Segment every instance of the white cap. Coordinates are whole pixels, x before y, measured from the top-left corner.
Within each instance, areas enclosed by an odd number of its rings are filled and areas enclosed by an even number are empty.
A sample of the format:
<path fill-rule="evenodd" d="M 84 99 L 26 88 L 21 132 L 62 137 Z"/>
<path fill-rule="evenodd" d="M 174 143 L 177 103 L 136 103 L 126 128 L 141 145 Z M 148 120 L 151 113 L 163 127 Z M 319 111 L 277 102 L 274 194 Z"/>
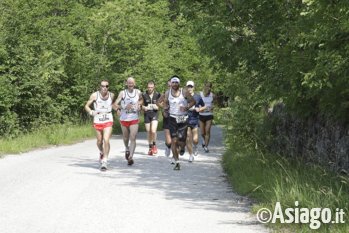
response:
<path fill-rule="evenodd" d="M 177 77 L 172 77 L 171 80 L 171 84 L 172 82 L 176 82 L 180 83 L 180 79 Z"/>
<path fill-rule="evenodd" d="M 193 86 L 194 86 L 194 82 L 192 81 L 188 81 L 186 84 L 186 86 L 190 86 L 188 85 Z"/>

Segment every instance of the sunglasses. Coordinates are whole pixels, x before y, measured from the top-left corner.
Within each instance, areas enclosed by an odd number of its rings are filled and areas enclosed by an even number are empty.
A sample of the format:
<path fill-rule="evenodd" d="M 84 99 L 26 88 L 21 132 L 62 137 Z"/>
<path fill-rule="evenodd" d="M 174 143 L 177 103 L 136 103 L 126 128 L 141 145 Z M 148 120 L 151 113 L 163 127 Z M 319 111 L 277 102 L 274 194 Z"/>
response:
<path fill-rule="evenodd" d="M 109 88 L 109 85 L 101 85 L 102 88 L 106 87 L 104 88 Z"/>
<path fill-rule="evenodd" d="M 189 88 L 193 88 L 193 86 L 191 85 L 186 86 Z"/>

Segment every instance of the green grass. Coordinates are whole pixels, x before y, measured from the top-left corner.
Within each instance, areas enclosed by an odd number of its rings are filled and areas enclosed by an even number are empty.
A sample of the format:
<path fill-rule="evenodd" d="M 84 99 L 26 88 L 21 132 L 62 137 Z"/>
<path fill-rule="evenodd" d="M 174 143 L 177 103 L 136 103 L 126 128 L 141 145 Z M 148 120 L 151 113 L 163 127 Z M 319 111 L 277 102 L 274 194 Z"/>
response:
<path fill-rule="evenodd" d="M 16 154 L 26 152 L 35 149 L 48 147 L 54 145 L 70 144 L 78 142 L 85 139 L 94 138 L 95 136 L 95 131 L 92 126 L 92 121 L 85 124 L 75 124 L 55 125 L 39 129 L 37 131 L 10 139 L 0 139 L 0 158 L 7 154 Z M 113 134 L 121 134 L 121 128 L 118 119 L 115 119 L 113 127 Z M 143 116 L 140 117 L 139 130 L 140 132 L 145 131 L 144 120 Z M 158 130 L 162 130 L 162 117 L 160 113 L 160 116 Z"/>
<path fill-rule="evenodd" d="M 288 160 L 278 155 L 264 154 L 258 149 L 256 149 L 252 146 L 242 146 L 241 143 L 230 144 L 230 149 L 224 154 L 223 161 L 223 166 L 235 191 L 243 195 L 250 196 L 255 202 L 251 210 L 256 214 L 259 208 L 268 208 L 273 211 L 276 202 L 280 202 L 283 208 L 295 207 L 295 201 L 299 201 L 299 208 L 312 208 L 316 207 L 325 208 L 330 208 L 334 215 L 336 208 L 343 208 L 345 213 L 345 222 L 349 222 L 349 180 L 347 176 L 342 176 L 328 171 L 318 166 L 304 164 L 298 161 Z M 269 226 L 277 232 L 314 232 L 309 228 L 309 224 L 279 224 L 269 224 Z M 349 232 L 349 228 L 348 224 L 322 224 L 316 232 Z"/>
<path fill-rule="evenodd" d="M 95 132 L 91 125 L 92 124 L 82 124 L 80 125 L 67 124 L 63 125 L 53 125 L 53 126 L 40 129 L 34 132 L 11 139 L 0 139 L 0 156 L 7 154 L 15 154 L 33 150 L 33 149 L 46 147 L 54 145 L 69 144 L 77 142 L 88 138 L 92 138 L 95 136 Z"/>

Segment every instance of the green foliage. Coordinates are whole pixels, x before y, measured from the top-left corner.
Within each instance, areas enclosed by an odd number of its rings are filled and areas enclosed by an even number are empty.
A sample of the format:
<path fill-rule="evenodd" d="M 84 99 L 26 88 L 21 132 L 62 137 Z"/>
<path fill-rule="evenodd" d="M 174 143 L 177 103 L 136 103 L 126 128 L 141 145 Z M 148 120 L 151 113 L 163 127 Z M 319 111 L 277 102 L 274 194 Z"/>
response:
<path fill-rule="evenodd" d="M 188 22 L 192 22 L 192 30 L 205 54 L 216 59 L 210 61 L 217 76 L 214 80 L 214 86 L 226 96 L 230 97 L 229 108 L 225 109 L 220 122 L 226 125 L 229 130 L 226 134 L 228 142 L 241 138 L 253 144 L 257 142 L 257 146 L 267 148 L 273 140 L 271 135 L 272 123 L 268 117 L 268 111 L 275 102 L 282 102 L 286 107 L 287 113 L 298 119 L 310 119 L 315 116 L 319 116 L 339 122 L 345 127 L 348 123 L 349 106 L 348 57 L 349 50 L 348 43 L 348 27 L 349 1 L 281 1 L 277 0 L 267 1 L 254 0 L 248 1 L 237 0 L 223 1 L 212 1 L 185 1 L 180 7 L 180 11 Z"/>
<path fill-rule="evenodd" d="M 26 152 L 35 149 L 55 145 L 69 144 L 78 142 L 84 139 L 93 138 L 95 134 L 94 130 L 90 124 L 86 124 L 65 124 L 53 125 L 39 129 L 34 131 L 29 134 L 19 136 L 15 138 L 9 139 L 0 139 L 0 156 L 8 154 L 14 154 Z"/>
<path fill-rule="evenodd" d="M 258 201 L 253 207 L 253 211 L 256 212 L 261 208 L 274 209 L 276 202 L 280 202 L 283 208 L 294 207 L 295 200 L 300 202 L 299 208 L 330 208 L 334 214 L 337 208 L 342 208 L 346 214 L 349 210 L 347 204 L 349 188 L 349 182 L 348 177 L 335 174 L 317 166 L 306 165 L 296 160 L 287 160 L 280 156 L 263 153 L 251 143 L 237 138 L 233 141 L 230 140 L 231 149 L 226 152 L 223 158 L 223 166 L 236 191 L 242 195 L 246 195 Z M 283 228 L 288 228 L 288 231 L 295 232 L 312 232 L 308 224 L 296 224 L 270 224 L 270 226 L 279 232 Z M 348 232 L 348 224 L 322 224 L 320 229 L 316 232 Z M 344 221 L 348 222 L 348 216 L 344 215 Z"/>
<path fill-rule="evenodd" d="M 124 87 L 124 80 L 132 74 L 138 82 L 138 86 L 143 90 L 147 80 L 153 79 L 157 84 L 159 92 L 165 90 L 167 79 L 174 74 L 181 75 L 183 82 L 189 79 L 202 82 L 213 73 L 209 56 L 204 56 L 192 32 L 192 23 L 181 16 L 174 18 L 168 1 L 150 1 L 140 0 L 136 1 L 118 0 L 111 1 L 35 0 L 31 1 L 19 0 L 5 0 L 0 3 L 1 12 L 0 25 L 2 32 L 0 36 L 0 82 L 1 86 L 0 113 L 0 137 L 12 137 L 47 125 L 78 121 L 86 116 L 83 107 L 89 96 L 97 87 L 100 79 L 108 79 L 111 83 L 111 91 L 117 93 Z"/>

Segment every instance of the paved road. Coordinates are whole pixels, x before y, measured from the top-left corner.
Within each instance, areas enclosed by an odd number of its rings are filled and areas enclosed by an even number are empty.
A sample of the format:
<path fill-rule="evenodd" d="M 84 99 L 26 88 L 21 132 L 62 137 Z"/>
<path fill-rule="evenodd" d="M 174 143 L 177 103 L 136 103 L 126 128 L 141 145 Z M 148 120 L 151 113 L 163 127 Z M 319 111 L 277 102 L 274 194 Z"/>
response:
<path fill-rule="evenodd" d="M 124 151 L 121 136 L 114 135 L 111 141 L 110 168 L 107 172 L 99 172 L 97 159 L 98 153 L 94 140 L 89 140 L 73 145 L 34 151 L 20 155 L 13 155 L 0 159 L 0 232 L 7 233 L 94 233 L 98 232 L 109 233 L 164 233 L 197 233 L 252 232 L 267 232 L 263 225 L 259 225 L 254 215 L 249 213 L 248 200 L 234 193 L 228 183 L 220 165 L 221 156 L 224 149 L 222 145 L 222 130 L 218 127 L 213 127 L 213 134 L 210 148 L 211 152 L 207 155 L 202 151 L 193 163 L 188 163 L 188 153 L 181 157 L 182 162 L 181 171 L 174 171 L 168 160 L 164 155 L 164 142 L 158 142 L 159 155 L 155 157 L 147 156 L 147 145 L 145 133 L 139 133 L 135 157 L 135 163 L 132 167 L 128 167 L 123 157 Z M 159 132 L 159 138 L 163 139 L 163 134 Z"/>

